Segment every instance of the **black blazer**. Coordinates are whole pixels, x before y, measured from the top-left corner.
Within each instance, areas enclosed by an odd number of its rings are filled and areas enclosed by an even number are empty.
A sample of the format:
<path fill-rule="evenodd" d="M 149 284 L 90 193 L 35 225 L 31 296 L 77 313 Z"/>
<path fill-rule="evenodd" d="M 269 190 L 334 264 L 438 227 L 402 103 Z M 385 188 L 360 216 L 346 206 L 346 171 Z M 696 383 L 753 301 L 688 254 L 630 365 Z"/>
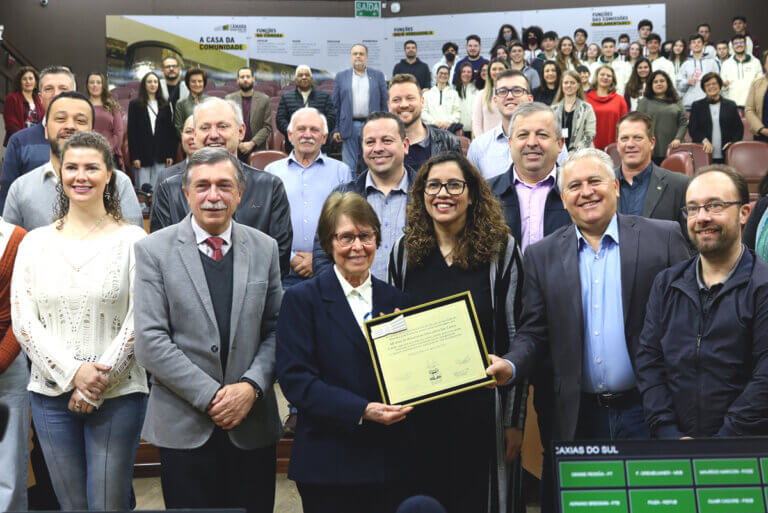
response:
<path fill-rule="evenodd" d="M 408 457 L 405 453 L 404 422 L 388 426 L 361 419 L 368 403 L 382 401 L 366 340 L 345 297 L 335 272 L 328 272 L 287 289 L 284 296 L 277 327 L 276 372 L 282 389 L 288 399 L 298 410 L 298 419 L 288 477 L 301 483 L 335 484 L 370 484 L 393 480 L 406 473 Z M 372 276 L 372 297 L 375 316 L 406 306 L 406 294 Z"/>
<path fill-rule="evenodd" d="M 516 382 L 529 376 L 542 358 L 550 358 L 552 363 L 551 375 L 547 377 L 551 385 L 552 412 L 550 431 L 553 440 L 573 440 L 578 420 L 581 392 L 583 345 L 583 314 L 576 228 L 567 225 L 527 248 L 523 261 L 525 279 L 523 289 L 521 323 L 518 331 L 511 343 L 511 351 L 503 357 L 514 363 L 517 369 Z M 653 281 L 660 271 L 689 258 L 688 246 L 676 223 L 618 214 L 623 308 L 626 341 L 633 366 L 640 333 L 644 322 L 645 308 Z"/>
<path fill-rule="evenodd" d="M 275 119 L 275 126 L 285 137 L 285 153 L 290 154 L 293 148 L 288 138 L 287 130 L 292 114 L 299 109 L 304 107 L 304 101 L 302 96 L 298 89 L 292 89 L 284 92 L 280 99 Z M 315 108 L 322 114 L 325 115 L 328 126 L 329 137 L 322 149 L 325 154 L 330 152 L 332 143 L 330 135 L 334 130 L 336 123 L 336 111 L 330 94 L 320 89 L 314 88 L 310 91 L 307 101 L 307 106 Z"/>
<path fill-rule="evenodd" d="M 128 144 L 131 160 L 140 160 L 142 168 L 157 163 L 164 163 L 167 158 L 175 158 L 177 146 L 177 140 L 169 104 L 159 110 L 156 121 L 154 135 L 151 129 L 149 114 L 146 106 L 139 104 L 138 100 L 134 99 L 129 103 L 128 116 Z"/>
<path fill-rule="evenodd" d="M 722 137 L 722 144 L 737 142 L 741 140 L 743 136 L 743 124 L 740 117 L 736 103 L 721 96 L 719 121 Z M 711 142 L 713 126 L 708 102 L 705 98 L 692 103 L 690 114 L 689 125 L 689 131 L 692 141 L 696 143 L 702 143 L 705 138 Z"/>

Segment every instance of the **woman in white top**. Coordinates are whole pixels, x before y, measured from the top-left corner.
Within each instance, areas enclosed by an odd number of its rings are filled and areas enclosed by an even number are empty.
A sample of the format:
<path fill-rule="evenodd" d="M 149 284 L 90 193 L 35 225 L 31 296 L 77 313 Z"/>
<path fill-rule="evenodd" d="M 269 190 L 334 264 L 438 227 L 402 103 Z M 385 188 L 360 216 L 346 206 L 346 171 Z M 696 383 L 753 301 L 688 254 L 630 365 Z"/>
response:
<path fill-rule="evenodd" d="M 463 127 L 465 137 L 472 138 L 472 124 L 475 99 L 479 92 L 473 81 L 474 70 L 470 62 L 463 62 L 455 72 L 454 79 L 454 86 L 457 92 L 459 98 L 460 114 L 460 122 Z"/>
<path fill-rule="evenodd" d="M 161 170 L 173 164 L 177 148 L 177 140 L 170 106 L 159 87 L 159 77 L 153 72 L 149 72 L 143 78 L 140 85 L 138 97 L 130 102 L 128 112 L 128 145 L 131 162 L 135 173 L 134 180 L 135 185 L 139 187 L 147 182 L 155 188 L 157 176 Z"/>
<path fill-rule="evenodd" d="M 430 124 L 442 129 L 448 130 L 452 132 L 461 128 L 459 124 L 461 111 L 459 96 L 455 90 L 449 85 L 450 67 L 446 65 L 442 65 L 437 68 L 436 77 L 437 84 L 424 94 L 424 107 L 422 111 L 422 119 L 426 124 Z"/>
<path fill-rule="evenodd" d="M 134 243 L 147 235 L 143 230 L 124 221 L 119 208 L 111 149 L 105 138 L 97 133 L 78 132 L 69 139 L 62 150 L 55 222 L 28 233 L 20 245 L 14 269 L 11 294 L 13 329 L 18 341 L 32 363 L 29 389 L 33 417 L 55 492 L 63 510 L 127 510 L 129 506 L 132 472 L 146 407 L 147 382 L 145 371 L 135 362 L 133 313 Z"/>
<path fill-rule="evenodd" d="M 493 100 L 496 78 L 500 73 L 509 68 L 507 63 L 501 59 L 493 59 L 490 63 L 488 71 L 488 76 L 485 82 L 485 86 L 482 91 L 475 100 L 472 123 L 472 133 L 473 139 L 492 129 L 501 123 L 501 115 Z"/>

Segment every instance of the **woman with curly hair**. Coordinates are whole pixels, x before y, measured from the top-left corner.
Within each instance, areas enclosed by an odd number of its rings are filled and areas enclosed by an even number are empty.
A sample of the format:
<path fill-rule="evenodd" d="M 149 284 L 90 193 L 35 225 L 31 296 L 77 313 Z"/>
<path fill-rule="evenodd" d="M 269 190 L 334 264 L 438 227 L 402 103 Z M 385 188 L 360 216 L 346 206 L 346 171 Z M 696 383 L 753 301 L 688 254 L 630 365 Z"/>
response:
<path fill-rule="evenodd" d="M 15 132 L 41 122 L 45 114 L 38 91 L 39 81 L 39 74 L 35 69 L 29 66 L 22 66 L 13 78 L 14 91 L 6 96 L 3 111 L 5 126 L 5 137 L 3 145 L 7 146 L 8 140 Z"/>
<path fill-rule="evenodd" d="M 502 46 L 509 47 L 512 41 L 518 40 L 519 38 L 517 30 L 510 24 L 503 24 L 500 28 L 496 39 L 492 47 Z M 492 54 L 492 58 L 497 56 Z"/>
<path fill-rule="evenodd" d="M 543 39 L 543 30 L 538 26 L 534 25 L 524 29 L 522 41 L 526 48 L 525 55 L 525 61 L 529 66 L 533 61 L 542 51 L 540 47 L 541 42 Z"/>
<path fill-rule="evenodd" d="M 63 146 L 59 170 L 58 197 L 54 223 L 29 232 L 19 246 L 11 289 L 11 311 L 14 334 L 32 364 L 29 389 L 33 420 L 50 473 L 56 496 L 64 510 L 127 510 L 130 505 L 132 472 L 145 412 L 148 392 L 146 374 L 134 358 L 133 285 L 135 263 L 133 244 L 147 235 L 143 230 L 124 221 L 120 209 L 111 149 L 104 136 L 91 132 L 76 132 Z"/>
<path fill-rule="evenodd" d="M 90 72 L 86 78 L 86 82 L 89 98 L 94 107 L 95 115 L 94 129 L 108 140 L 114 155 L 116 168 L 124 170 L 121 146 L 122 146 L 125 131 L 122 119 L 122 112 L 120 107 L 113 97 L 107 86 L 106 76 L 100 72 Z"/>
<path fill-rule="evenodd" d="M 487 182 L 470 161 L 460 154 L 441 154 L 430 159 L 421 168 L 411 189 L 405 234 L 393 247 L 389 265 L 391 283 L 408 294 L 411 304 L 420 304 L 466 291 L 470 291 L 484 340 L 489 352 L 505 349 L 516 326 L 522 282 L 520 253 L 515 240 L 509 232 L 500 203 L 494 196 Z M 520 497 L 520 480 L 519 451 L 521 446 L 527 385 L 521 384 L 507 390 L 480 388 L 418 406 L 413 412 L 409 423 L 414 444 L 414 492 L 433 496 L 451 513 L 502 511 L 524 511 L 525 506 Z"/>
<path fill-rule="evenodd" d="M 658 70 L 650 74 L 644 96 L 638 103 L 637 111 L 646 113 L 653 119 L 655 143 L 652 160 L 658 166 L 665 159 L 668 149 L 673 149 L 680 145 L 686 133 L 688 126 L 688 120 L 685 109 L 670 77 L 664 71 Z"/>

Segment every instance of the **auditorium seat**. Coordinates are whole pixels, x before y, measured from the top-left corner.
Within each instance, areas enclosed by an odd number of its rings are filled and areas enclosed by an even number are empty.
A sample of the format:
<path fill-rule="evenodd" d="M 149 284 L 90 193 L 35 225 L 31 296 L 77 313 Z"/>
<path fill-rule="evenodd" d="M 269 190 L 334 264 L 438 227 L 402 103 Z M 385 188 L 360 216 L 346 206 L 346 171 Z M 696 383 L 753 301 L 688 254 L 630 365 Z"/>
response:
<path fill-rule="evenodd" d="M 230 92 L 226 90 L 222 89 L 214 89 L 205 92 L 206 95 L 221 98 L 225 98 Z"/>
<path fill-rule="evenodd" d="M 129 100 L 135 98 L 138 94 L 138 90 L 131 87 L 122 86 L 120 87 L 116 87 L 111 90 L 112 96 L 119 100 L 124 99 Z"/>
<path fill-rule="evenodd" d="M 750 192 L 757 192 L 759 183 L 768 171 L 768 144 L 756 141 L 741 141 L 733 144 L 729 147 L 726 153 L 726 163 L 734 168 L 742 174 L 749 185 Z"/>
<path fill-rule="evenodd" d="M 661 163 L 660 167 L 675 172 L 681 173 L 689 176 L 693 176 L 694 170 L 694 160 L 690 152 L 684 151 L 680 151 L 671 154 Z"/>
<path fill-rule="evenodd" d="M 754 141 L 754 136 L 752 132 L 748 121 L 744 113 L 739 109 L 739 113 L 744 129 L 742 140 L 745 141 Z"/>
<path fill-rule="evenodd" d="M 284 135 L 275 128 L 273 122 L 273 129 L 269 137 L 267 142 L 269 150 L 277 151 L 282 152 L 285 148 L 285 139 Z"/>
<path fill-rule="evenodd" d="M 613 162 L 615 168 L 621 166 L 621 158 L 618 151 L 616 142 L 607 145 L 604 151 L 610 156 Z"/>
<path fill-rule="evenodd" d="M 248 163 L 250 166 L 263 171 L 268 164 L 287 157 L 288 155 L 281 151 L 267 150 L 251 153 L 248 159 Z"/>
<path fill-rule="evenodd" d="M 464 136 L 458 136 L 464 156 L 466 156 L 471 143 L 470 139 Z"/>
<path fill-rule="evenodd" d="M 217 85 L 213 79 L 209 77 L 206 84 L 204 88 L 204 91 L 206 94 L 211 90 L 217 89 Z"/>
<path fill-rule="evenodd" d="M 279 91 L 279 87 L 275 87 L 274 83 L 268 82 L 260 83 L 254 85 L 254 90 L 261 92 L 271 97 L 275 95 Z"/>
<path fill-rule="evenodd" d="M 694 166 L 694 170 L 698 170 L 700 168 L 712 164 L 712 154 L 704 151 L 702 144 L 689 142 L 691 143 L 681 143 L 676 149 L 669 148 L 667 155 L 670 155 L 677 152 L 686 152 L 690 153 L 693 159 Z"/>

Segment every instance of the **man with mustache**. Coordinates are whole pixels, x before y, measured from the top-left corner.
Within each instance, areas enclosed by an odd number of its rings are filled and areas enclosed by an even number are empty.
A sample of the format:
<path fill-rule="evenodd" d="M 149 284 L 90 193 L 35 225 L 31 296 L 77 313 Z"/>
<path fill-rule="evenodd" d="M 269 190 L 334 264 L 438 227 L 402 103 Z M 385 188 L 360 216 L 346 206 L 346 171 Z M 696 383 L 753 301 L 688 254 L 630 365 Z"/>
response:
<path fill-rule="evenodd" d="M 409 142 L 409 150 L 405 157 L 405 164 L 411 168 L 418 171 L 421 167 L 430 157 L 447 151 L 461 153 L 461 146 L 457 137 L 449 132 L 431 125 L 425 125 L 422 119 L 422 113 L 424 105 L 424 98 L 418 80 L 411 74 L 397 74 L 390 80 L 388 103 L 389 111 L 399 117 L 403 122 L 406 128 L 406 136 Z"/>
<path fill-rule="evenodd" d="M 684 210 L 691 241 L 699 251 L 698 255 L 658 274 L 647 304 L 644 328 L 640 337 L 636 360 L 638 384 L 652 434 L 658 438 L 768 436 L 768 269 L 768 265 L 742 243 L 742 230 L 750 213 L 749 192 L 745 179 L 733 168 L 721 164 L 701 168 L 688 186 Z"/>
<path fill-rule="evenodd" d="M 660 271 L 688 258 L 688 247 L 676 223 L 617 214 L 620 189 L 611 158 L 599 149 L 583 149 L 572 153 L 557 178 L 562 200 L 573 222 L 527 248 L 523 260 L 525 280 L 523 287 L 521 323 L 510 344 L 511 351 L 502 358 L 492 355 L 488 375 L 494 375 L 501 386 L 512 379 L 516 383 L 537 373 L 537 379 L 547 391 L 543 410 L 549 413 L 543 438 L 554 440 L 648 439 L 649 435 L 637 386 L 633 365 L 652 281 Z M 543 483 L 552 487 L 551 465 L 545 452 Z M 545 488 L 543 496 L 551 498 L 554 492 Z M 541 511 L 553 511 L 551 503 Z"/>
<path fill-rule="evenodd" d="M 246 181 L 241 200 L 234 214 L 235 221 L 260 230 L 274 238 L 278 243 L 282 274 L 286 276 L 290 268 L 290 253 L 293 234 L 288 199 L 282 181 L 273 175 L 243 164 L 242 168 Z M 214 97 L 209 97 L 194 108 L 194 122 L 195 144 L 198 148 L 208 147 L 225 149 L 236 156 L 239 144 L 246 132 L 240 107 L 234 102 Z M 186 217 L 189 212 L 189 206 L 183 193 L 183 174 L 168 177 L 159 184 L 154 196 L 153 217 L 151 225 L 154 230 L 178 223 Z"/>
<path fill-rule="evenodd" d="M 77 131 L 93 131 L 94 113 L 93 107 L 88 99 L 80 93 L 69 91 L 60 94 L 50 101 L 46 115 L 45 126 L 45 136 L 50 145 L 49 161 L 24 175 L 13 182 L 10 187 L 3 211 L 3 218 L 10 223 L 20 226 L 28 231 L 51 223 L 54 213 L 53 209 L 56 202 L 61 163 L 60 152 L 67 139 Z M 126 220 L 143 228 L 143 219 L 140 207 L 130 179 L 121 170 L 113 170 L 122 214 Z"/>
<path fill-rule="evenodd" d="M 347 165 L 322 153 L 321 148 L 328 138 L 328 125 L 325 116 L 313 107 L 306 107 L 293 112 L 288 127 L 288 133 L 293 149 L 289 157 L 270 163 L 264 170 L 280 178 L 285 186 L 288 198 L 294 237 L 292 243 L 289 275 L 283 281 L 284 289 L 312 277 L 312 249 L 319 217 L 326 198 L 336 187 L 352 180 L 353 176 Z"/>

